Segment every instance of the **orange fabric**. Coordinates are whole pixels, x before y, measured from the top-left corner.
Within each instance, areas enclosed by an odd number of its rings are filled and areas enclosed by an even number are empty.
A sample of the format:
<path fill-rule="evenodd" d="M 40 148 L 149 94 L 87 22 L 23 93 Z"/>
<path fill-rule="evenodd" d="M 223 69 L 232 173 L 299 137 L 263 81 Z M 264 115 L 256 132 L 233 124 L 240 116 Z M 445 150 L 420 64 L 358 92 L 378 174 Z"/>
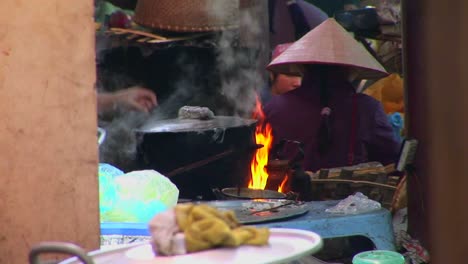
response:
<path fill-rule="evenodd" d="M 399 75 L 394 73 L 387 77 L 381 79 L 366 89 L 364 93 L 372 97 L 381 102 L 383 106 L 386 113 L 388 114 L 397 112 L 404 113 L 404 94 L 403 79 Z"/>

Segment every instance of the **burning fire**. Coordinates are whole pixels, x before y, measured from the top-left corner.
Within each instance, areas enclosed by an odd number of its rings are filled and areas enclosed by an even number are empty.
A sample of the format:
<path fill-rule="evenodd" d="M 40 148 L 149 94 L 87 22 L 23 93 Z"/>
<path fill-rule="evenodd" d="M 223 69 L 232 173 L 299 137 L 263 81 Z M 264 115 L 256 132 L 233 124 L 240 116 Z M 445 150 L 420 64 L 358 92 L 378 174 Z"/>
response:
<path fill-rule="evenodd" d="M 286 184 L 288 181 L 288 176 L 285 176 L 283 180 L 278 188 L 278 192 L 283 192 L 284 189 Z"/>
<path fill-rule="evenodd" d="M 256 102 L 256 106 L 252 116 L 253 118 L 258 120 L 256 128 L 255 136 L 256 140 L 256 144 L 264 146 L 258 149 L 257 150 L 252 160 L 251 165 L 251 171 L 252 177 L 249 182 L 248 188 L 257 189 L 265 189 L 267 182 L 268 177 L 268 173 L 265 167 L 267 165 L 269 158 L 269 152 L 272 146 L 273 138 L 271 125 L 265 121 L 265 115 L 262 109 L 262 105 L 257 95 Z"/>

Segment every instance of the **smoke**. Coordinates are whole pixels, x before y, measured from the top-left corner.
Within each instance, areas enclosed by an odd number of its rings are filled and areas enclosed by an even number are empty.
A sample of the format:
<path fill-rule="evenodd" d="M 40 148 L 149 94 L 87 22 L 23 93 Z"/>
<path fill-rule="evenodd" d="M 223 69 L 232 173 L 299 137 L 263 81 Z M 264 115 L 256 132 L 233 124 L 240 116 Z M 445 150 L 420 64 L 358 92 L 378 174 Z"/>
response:
<path fill-rule="evenodd" d="M 198 105 L 202 103 L 205 96 L 202 85 L 199 80 L 203 73 L 200 70 L 200 68 L 187 54 L 183 53 L 176 58 L 175 64 L 178 65 L 177 70 L 180 72 L 176 75 L 181 77 L 170 81 L 175 89 L 171 91 L 168 97 L 164 99 L 164 103 L 159 106 L 151 115 L 151 120 L 155 120 L 171 118 L 175 118 L 180 108 L 186 104 Z"/>
<path fill-rule="evenodd" d="M 137 150 L 138 140 L 135 134 L 134 129 L 145 123 L 148 118 L 148 114 L 136 112 L 120 112 L 114 113 L 112 120 L 107 122 L 101 120 L 99 126 L 105 129 L 106 135 L 104 142 L 99 146 L 100 163 L 108 163 L 113 165 L 124 171 L 131 171 L 138 167 L 137 160 Z"/>
<path fill-rule="evenodd" d="M 216 59 L 217 67 L 223 77 L 221 81 L 221 93 L 234 108 L 234 114 L 243 117 L 250 117 L 255 104 L 256 95 L 264 88 L 265 82 L 265 72 L 264 68 L 265 64 L 261 59 L 261 54 L 268 41 L 262 38 L 262 32 L 268 28 L 262 29 L 262 16 L 257 14 L 265 10 L 261 10 L 261 2 L 255 5 L 251 4 L 240 8 L 238 17 L 240 26 L 238 31 L 234 30 L 223 31 L 220 36 L 217 47 L 217 55 Z M 213 9 L 219 16 L 226 15 L 226 7 L 222 5 L 218 5 L 216 9 Z M 221 3 L 226 1 L 220 1 Z"/>
<path fill-rule="evenodd" d="M 183 52 L 175 57 L 173 62 L 180 73 L 176 75 L 181 77 L 170 81 L 169 85 L 173 87 L 160 105 L 150 115 L 136 112 L 115 113 L 110 122 L 101 122 L 100 126 L 106 130 L 107 134 L 106 140 L 100 147 L 100 162 L 109 163 L 125 171 L 131 171 L 136 165 L 138 140 L 135 136 L 134 130 L 144 124 L 153 123 L 162 119 L 175 118 L 179 108 L 185 105 L 202 106 L 207 106 L 217 115 L 233 115 L 246 118 L 250 118 L 255 105 L 255 99 L 260 90 L 265 88 L 265 70 L 266 62 L 261 53 L 266 49 L 269 41 L 263 37 L 268 30 L 258 13 L 267 11 L 261 10 L 261 1 L 255 1 L 256 5 L 252 5 L 240 10 L 238 17 L 240 26 L 239 30 L 226 30 L 219 33 L 214 45 L 214 59 L 208 68 L 213 69 L 213 73 L 205 77 L 207 65 L 199 65 L 200 61 L 192 57 L 190 52 Z M 206 10 L 211 10 L 215 16 L 222 17 L 229 16 L 227 6 L 235 2 L 237 7 L 238 1 L 216 1 Z M 132 80 L 125 76 L 114 75 L 104 81 L 105 88 L 114 87 L 128 87 Z M 104 58 L 99 54 L 97 58 L 99 63 Z M 108 75 L 103 71 L 97 74 Z M 211 86 L 215 89 L 206 88 Z"/>

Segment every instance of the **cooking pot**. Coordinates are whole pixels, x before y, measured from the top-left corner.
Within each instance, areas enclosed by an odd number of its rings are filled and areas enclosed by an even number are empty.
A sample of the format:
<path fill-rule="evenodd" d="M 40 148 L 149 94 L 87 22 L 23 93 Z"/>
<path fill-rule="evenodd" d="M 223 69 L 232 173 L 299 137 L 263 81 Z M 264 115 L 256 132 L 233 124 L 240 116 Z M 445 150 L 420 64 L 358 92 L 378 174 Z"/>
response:
<path fill-rule="evenodd" d="M 250 174 L 250 165 L 255 149 L 255 134 L 256 120 L 230 116 L 218 116 L 209 120 L 187 119 L 174 119 L 150 121 L 135 131 L 139 142 L 137 149 L 137 162 L 139 169 L 154 169 L 164 174 L 179 170 L 187 165 L 197 163 L 215 156 L 221 157 L 203 166 L 182 173 L 170 178 L 180 190 L 181 197 L 200 199 L 200 196 L 208 196 L 201 199 L 213 199 L 212 188 L 222 188 L 230 186 L 246 186 L 246 182 Z"/>
<path fill-rule="evenodd" d="M 213 130 L 217 130 L 226 129 L 245 126 L 249 126 L 254 124 L 258 121 L 251 119 L 244 119 L 239 117 L 231 116 L 217 116 L 213 118 L 205 120 L 195 119 L 172 119 L 152 121 L 144 125 L 140 128 L 135 131 L 145 133 L 162 133 L 166 132 L 170 133 L 187 132 L 197 132 L 201 133 Z"/>

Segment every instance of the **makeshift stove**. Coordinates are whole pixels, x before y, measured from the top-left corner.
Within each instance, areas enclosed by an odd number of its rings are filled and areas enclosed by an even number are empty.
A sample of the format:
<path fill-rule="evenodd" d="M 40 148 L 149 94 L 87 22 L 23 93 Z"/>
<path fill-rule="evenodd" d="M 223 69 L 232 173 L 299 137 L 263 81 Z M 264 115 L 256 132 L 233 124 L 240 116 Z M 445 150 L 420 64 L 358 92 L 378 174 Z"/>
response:
<path fill-rule="evenodd" d="M 155 169 L 172 180 L 179 188 L 181 198 L 196 200 L 232 199 L 254 199 L 258 198 L 277 199 L 293 199 L 308 200 L 310 181 L 308 175 L 303 172 L 300 163 L 304 156 L 302 143 L 288 140 L 282 140 L 276 146 L 272 147 L 273 138 L 271 126 L 265 121 L 259 100 L 252 119 L 245 119 L 237 117 L 216 116 L 208 120 L 183 120 L 179 119 L 160 121 L 153 124 L 149 123 L 141 128 L 136 132 L 140 136 L 139 155 L 138 159 L 140 169 Z M 296 148 L 296 153 L 292 159 L 286 159 L 282 149 L 291 145 Z"/>
<path fill-rule="evenodd" d="M 251 177 L 248 186 L 250 189 L 275 191 L 285 194 L 289 194 L 289 198 L 294 198 L 304 200 L 309 200 L 310 192 L 310 178 L 303 170 L 300 164 L 304 157 L 303 143 L 296 141 L 285 139 L 280 140 L 279 143 L 273 146 L 273 135 L 271 126 L 266 120 L 260 101 L 257 98 L 256 107 L 252 117 L 258 120 L 255 133 L 256 143 L 265 146 L 257 150 L 251 164 Z M 292 146 L 295 149 L 292 154 L 285 151 Z"/>
<path fill-rule="evenodd" d="M 257 149 L 250 165 L 250 179 L 246 189 L 243 185 L 239 185 L 235 188 L 228 188 L 221 190 L 215 190 L 218 199 L 277 199 L 310 200 L 311 184 L 309 175 L 304 172 L 300 164 L 304 157 L 303 143 L 295 141 L 284 139 L 274 146 L 272 146 L 273 140 L 272 128 L 265 120 L 265 116 L 262 110 L 261 104 L 257 98 L 256 107 L 252 117 L 258 121 L 255 132 L 256 145 L 264 147 Z M 285 153 L 285 149 L 292 146 L 295 149 L 294 153 Z M 293 157 L 289 159 L 286 157 Z"/>
<path fill-rule="evenodd" d="M 304 171 L 301 165 L 301 161 L 304 159 L 303 143 L 297 141 L 285 140 L 281 140 L 274 148 L 272 152 L 273 157 L 267 164 L 266 169 L 269 175 L 266 188 L 267 189 L 275 188 L 275 186 L 279 186 L 278 191 L 291 194 L 296 195 L 299 200 L 306 201 L 311 200 L 311 183 L 309 175 Z M 296 146 L 296 152 L 292 159 L 286 159 L 283 152 L 284 147 L 289 144 Z"/>
<path fill-rule="evenodd" d="M 233 117 L 217 116 L 209 120 L 180 120 L 180 119 L 161 121 L 143 127 L 137 132 L 141 138 L 138 150 L 139 155 L 138 159 L 140 169 L 154 169 L 168 177 L 176 184 L 180 191 L 180 197 L 195 200 L 212 200 L 216 198 L 212 192 L 212 188 L 224 188 L 245 184 L 248 176 L 248 168 L 257 145 L 255 144 L 254 135 L 256 120 Z"/>

